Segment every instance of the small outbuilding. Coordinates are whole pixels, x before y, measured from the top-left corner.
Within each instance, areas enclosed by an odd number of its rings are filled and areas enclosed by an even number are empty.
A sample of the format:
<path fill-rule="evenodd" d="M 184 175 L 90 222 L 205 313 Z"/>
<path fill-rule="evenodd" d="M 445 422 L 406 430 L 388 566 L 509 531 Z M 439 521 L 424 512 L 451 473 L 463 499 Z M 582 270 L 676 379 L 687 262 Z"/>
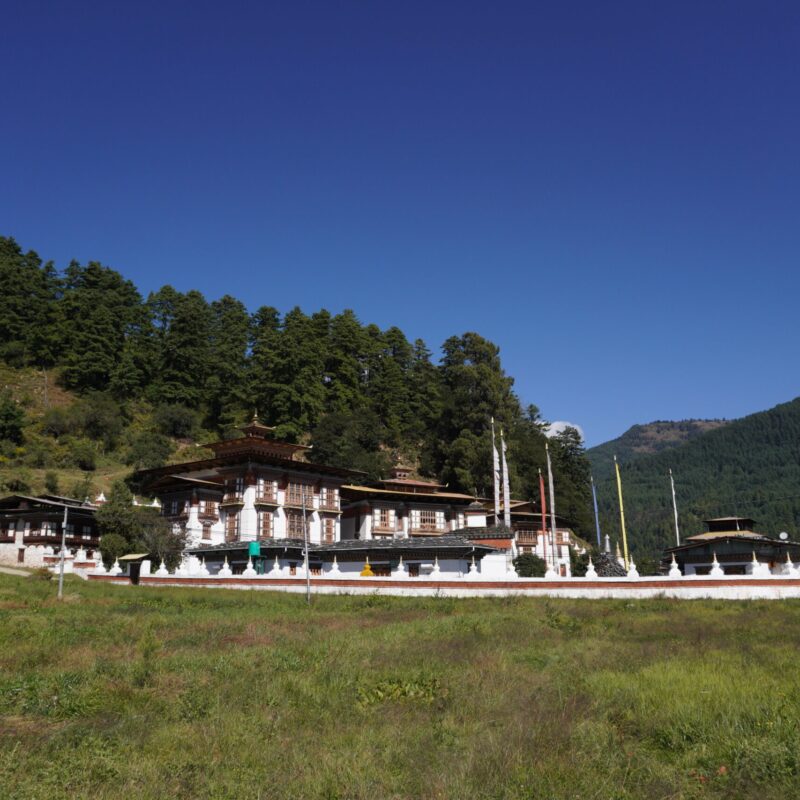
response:
<path fill-rule="evenodd" d="M 754 531 L 755 523 L 753 519 L 745 517 L 720 517 L 705 521 L 707 528 L 705 532 L 689 537 L 679 546 L 665 549 L 660 568 L 665 573 L 669 570 L 673 557 L 684 575 L 708 575 L 711 571 L 715 560 L 726 575 L 742 575 L 751 573 L 755 561 L 762 568 L 778 575 L 783 569 L 788 557 L 795 563 L 800 562 L 800 543 L 792 541 L 788 538 L 773 538 Z"/>

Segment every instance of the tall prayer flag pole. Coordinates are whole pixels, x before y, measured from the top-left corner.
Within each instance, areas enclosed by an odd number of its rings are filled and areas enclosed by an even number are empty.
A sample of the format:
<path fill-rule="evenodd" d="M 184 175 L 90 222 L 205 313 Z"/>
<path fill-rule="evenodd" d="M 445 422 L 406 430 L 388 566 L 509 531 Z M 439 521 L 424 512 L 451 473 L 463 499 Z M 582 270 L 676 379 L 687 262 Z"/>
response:
<path fill-rule="evenodd" d="M 624 511 L 622 488 L 621 477 L 619 467 L 616 456 L 614 456 L 619 502 L 620 511 L 621 529 L 623 544 L 623 554 L 625 569 L 629 569 L 629 564 L 628 549 L 626 533 Z"/>
<path fill-rule="evenodd" d="M 493 455 L 493 468 L 494 490 L 494 525 L 499 524 L 500 486 L 500 472 L 499 457 L 495 441 L 494 420 L 492 416 L 491 421 L 492 447 Z"/>
<path fill-rule="evenodd" d="M 304 543 L 304 567 L 306 575 L 306 597 L 307 603 L 310 607 L 311 601 L 310 574 L 309 567 L 309 550 L 308 531 L 306 511 L 306 485 L 302 484 L 302 512 Z"/>
<path fill-rule="evenodd" d="M 546 520 L 547 514 L 547 507 L 545 491 L 544 478 L 540 468 L 539 471 L 539 480 L 540 498 L 541 514 L 543 550 L 545 561 L 547 561 L 548 555 L 547 530 Z"/>
<path fill-rule="evenodd" d="M 503 521 L 506 528 L 511 528 L 510 493 L 510 487 L 506 454 L 506 446 L 503 434 L 502 427 L 500 432 L 501 444 L 502 461 L 503 479 Z"/>
<path fill-rule="evenodd" d="M 593 506 L 595 519 L 596 533 L 598 552 L 602 551 L 601 536 L 601 532 L 599 520 L 598 505 L 597 503 L 596 490 L 592 475 L 590 473 L 590 478 L 593 502 Z"/>
<path fill-rule="evenodd" d="M 555 569 L 557 559 L 555 542 L 556 534 L 556 521 L 554 495 L 554 482 L 551 462 L 549 450 L 549 446 L 546 442 L 546 454 L 548 475 L 551 525 L 551 544 L 553 563 L 553 568 Z"/>
<path fill-rule="evenodd" d="M 671 468 L 670 467 L 669 472 L 671 485 L 671 489 L 673 508 L 676 539 L 676 546 L 680 546 L 680 536 L 679 529 L 678 512 L 676 500 L 675 487 L 673 475 Z"/>
<path fill-rule="evenodd" d="M 57 596 L 59 600 L 63 598 L 63 586 L 65 562 L 66 532 L 68 516 L 68 507 L 65 503 L 64 512 L 64 516 L 62 524 L 62 531 L 60 555 L 59 568 L 59 576 Z"/>

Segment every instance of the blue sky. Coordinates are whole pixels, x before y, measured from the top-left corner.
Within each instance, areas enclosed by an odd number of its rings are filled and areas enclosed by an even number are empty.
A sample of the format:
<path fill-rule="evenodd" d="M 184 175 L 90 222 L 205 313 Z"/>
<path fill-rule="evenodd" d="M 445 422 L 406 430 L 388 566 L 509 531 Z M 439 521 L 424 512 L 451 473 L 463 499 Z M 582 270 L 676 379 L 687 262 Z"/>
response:
<path fill-rule="evenodd" d="M 0 63 L 4 109 L 0 132 L 0 232 L 64 266 L 70 258 L 99 260 L 122 271 L 145 293 L 165 283 L 217 297 L 230 292 L 251 307 L 355 309 L 362 321 L 401 327 L 410 338 L 422 337 L 435 351 L 447 336 L 474 329 L 497 343 L 523 402 L 537 403 L 546 418 L 580 423 L 590 446 L 619 434 L 633 423 L 659 419 L 741 416 L 799 395 L 797 373 L 800 228 L 800 5 L 794 2 L 425 3 L 407 2 L 181 3 L 5 3 Z"/>

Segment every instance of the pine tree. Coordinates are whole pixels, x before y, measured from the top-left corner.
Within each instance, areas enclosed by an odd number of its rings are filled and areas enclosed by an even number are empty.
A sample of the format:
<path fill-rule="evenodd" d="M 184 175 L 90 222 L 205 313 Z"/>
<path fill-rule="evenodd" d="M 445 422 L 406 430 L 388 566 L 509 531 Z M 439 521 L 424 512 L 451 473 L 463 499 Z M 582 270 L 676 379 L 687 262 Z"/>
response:
<path fill-rule="evenodd" d="M 85 268 L 73 261 L 65 271 L 65 286 L 61 306 L 63 313 L 64 366 L 63 377 L 66 386 L 80 390 L 93 389 L 106 390 L 117 363 L 131 325 L 135 323 L 141 304 L 141 297 L 133 284 L 111 269 L 92 261 Z"/>
<path fill-rule="evenodd" d="M 228 294 L 211 304 L 208 376 L 205 387 L 209 423 L 214 427 L 223 429 L 232 426 L 247 406 L 247 360 L 251 321 L 245 306 Z"/>
<path fill-rule="evenodd" d="M 348 309 L 331 319 L 325 371 L 326 398 L 325 407 L 328 412 L 343 414 L 348 414 L 365 405 L 363 376 L 368 345 L 367 337 L 354 312 Z"/>
<path fill-rule="evenodd" d="M 191 408 L 199 408 L 205 397 L 204 387 L 210 372 L 211 311 L 202 294 L 194 290 L 181 295 L 170 286 L 166 286 L 148 299 L 156 332 L 156 362 L 155 379 L 150 388 L 150 396 L 153 401 L 171 404 L 183 404 Z"/>

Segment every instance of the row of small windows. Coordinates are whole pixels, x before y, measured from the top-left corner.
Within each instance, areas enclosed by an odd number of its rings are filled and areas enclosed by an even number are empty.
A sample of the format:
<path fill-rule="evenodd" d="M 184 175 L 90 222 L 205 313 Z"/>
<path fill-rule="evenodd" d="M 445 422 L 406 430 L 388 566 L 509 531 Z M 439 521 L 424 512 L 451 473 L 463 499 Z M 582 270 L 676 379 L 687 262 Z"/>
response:
<path fill-rule="evenodd" d="M 61 524 L 53 522 L 42 522 L 40 528 L 26 528 L 23 533 L 24 538 L 33 537 L 48 537 L 55 538 L 61 536 Z M 74 538 L 79 535 L 84 539 L 89 539 L 93 538 L 93 528 L 89 525 L 77 526 L 71 523 L 67 523 L 64 536 Z M 0 529 L 0 535 L 9 538 L 14 538 L 16 534 L 16 530 L 13 525 L 8 527 Z"/>
<path fill-rule="evenodd" d="M 305 534 L 304 529 L 304 516 L 302 511 L 287 510 L 285 515 L 286 523 L 286 538 L 303 539 Z M 273 522 L 274 517 L 271 511 L 259 511 L 257 515 L 257 538 L 271 538 L 274 534 Z M 226 517 L 225 526 L 226 541 L 238 541 L 240 534 L 240 515 L 236 513 L 228 513 Z M 334 542 L 336 533 L 336 520 L 332 518 L 323 518 L 322 523 L 322 540 L 327 543 Z M 305 521 L 308 525 L 307 515 Z"/>

